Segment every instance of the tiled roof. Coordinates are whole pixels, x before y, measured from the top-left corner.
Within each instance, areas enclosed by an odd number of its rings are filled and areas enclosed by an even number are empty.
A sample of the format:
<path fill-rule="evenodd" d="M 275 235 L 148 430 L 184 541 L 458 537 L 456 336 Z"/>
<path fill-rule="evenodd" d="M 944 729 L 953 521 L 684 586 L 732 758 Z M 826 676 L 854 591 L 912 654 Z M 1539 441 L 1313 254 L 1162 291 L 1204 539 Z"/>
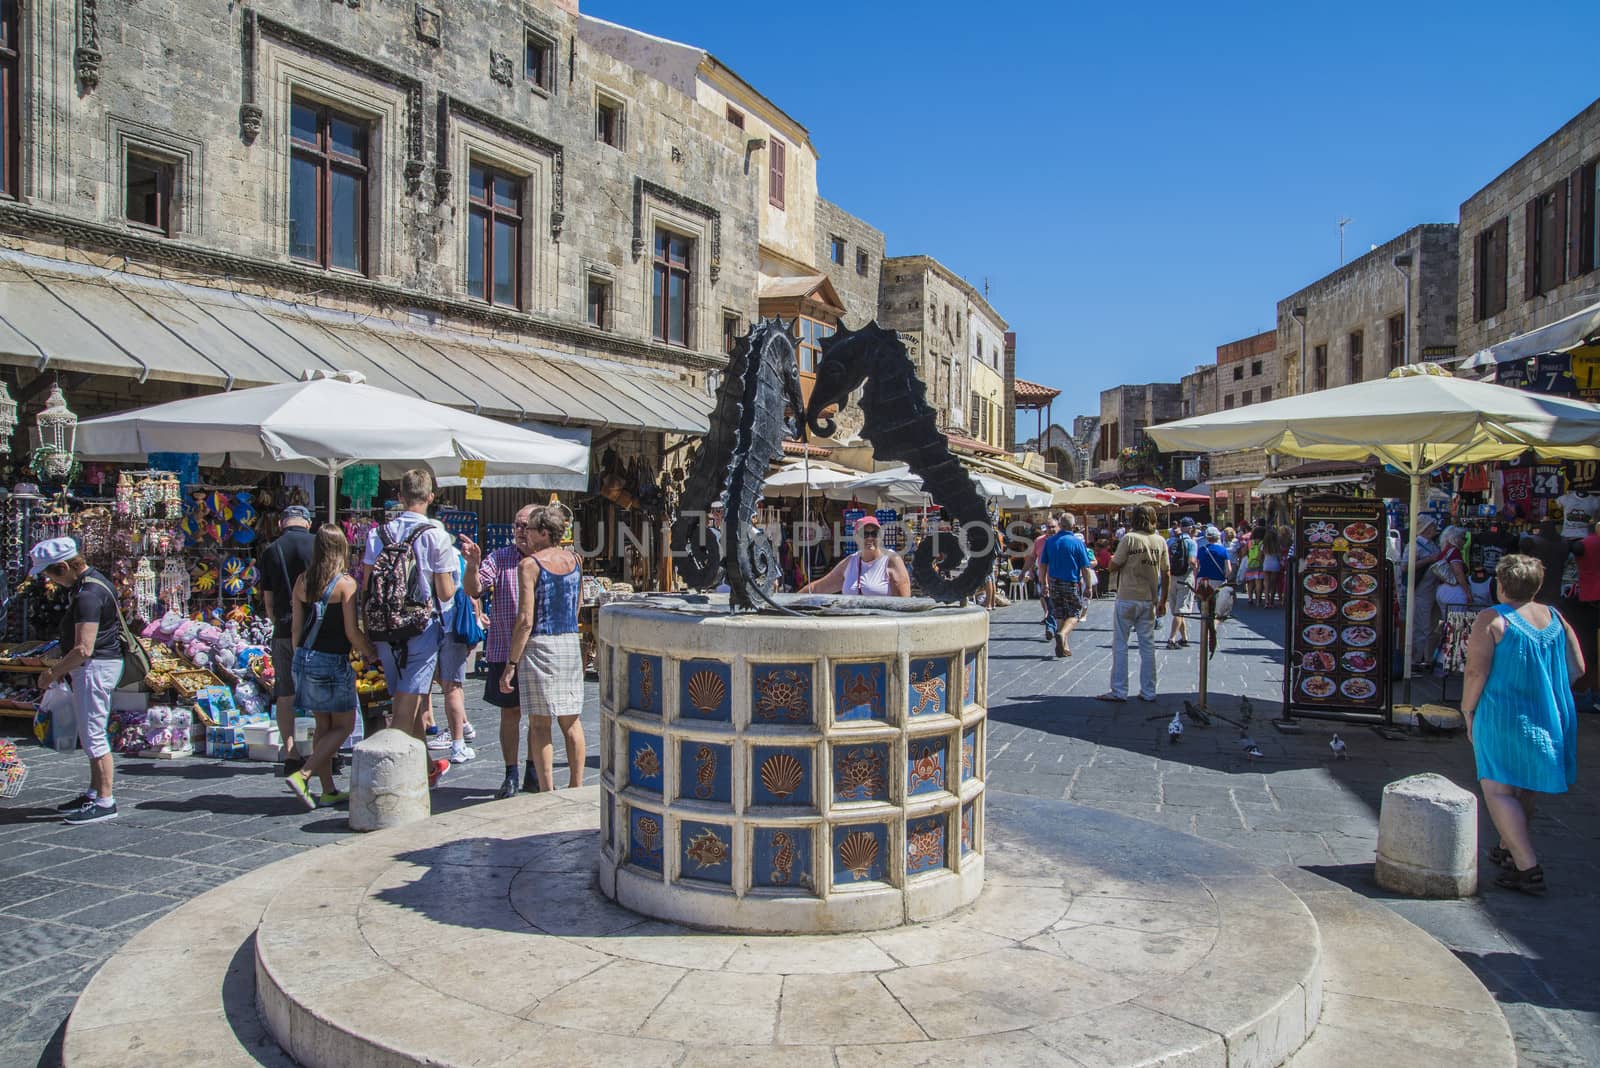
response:
<path fill-rule="evenodd" d="M 1060 395 L 1061 391 L 1053 388 L 1021 379 L 1015 381 L 1014 395 L 1017 403 L 1040 403 L 1052 400 Z"/>

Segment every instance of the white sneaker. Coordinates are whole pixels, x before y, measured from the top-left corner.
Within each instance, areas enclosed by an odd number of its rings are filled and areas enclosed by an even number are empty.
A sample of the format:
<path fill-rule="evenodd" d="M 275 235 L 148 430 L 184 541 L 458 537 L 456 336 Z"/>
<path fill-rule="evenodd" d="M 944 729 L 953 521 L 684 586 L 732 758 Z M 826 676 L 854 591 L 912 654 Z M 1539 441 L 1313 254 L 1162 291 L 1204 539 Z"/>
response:
<path fill-rule="evenodd" d="M 441 728 L 437 733 L 426 735 L 426 747 L 430 750 L 452 749 L 453 740 L 449 730 Z"/>
<path fill-rule="evenodd" d="M 455 764 L 463 764 L 476 758 L 475 750 L 462 742 L 454 744 L 451 749 L 450 761 Z"/>
<path fill-rule="evenodd" d="M 464 724 L 463 735 L 463 740 L 469 743 L 475 741 L 477 733 L 470 721 Z"/>

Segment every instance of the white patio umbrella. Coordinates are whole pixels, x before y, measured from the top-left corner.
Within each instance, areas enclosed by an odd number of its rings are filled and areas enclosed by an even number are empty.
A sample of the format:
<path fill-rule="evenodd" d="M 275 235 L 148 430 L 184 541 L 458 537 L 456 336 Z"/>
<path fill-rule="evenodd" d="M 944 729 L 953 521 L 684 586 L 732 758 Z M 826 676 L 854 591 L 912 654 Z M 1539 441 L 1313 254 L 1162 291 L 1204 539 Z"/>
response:
<path fill-rule="evenodd" d="M 857 498 L 874 500 L 879 504 L 923 506 L 926 502 L 922 479 L 909 471 L 909 466 L 901 465 L 858 477 L 850 481 L 826 488 L 822 493 L 830 499 L 845 501 Z"/>
<path fill-rule="evenodd" d="M 817 460 L 797 461 L 785 465 L 768 477 L 763 484 L 762 491 L 765 496 L 776 497 L 802 496 L 807 488 L 815 491 L 856 481 L 863 474 L 826 461 Z"/>
<path fill-rule="evenodd" d="M 1437 365 L 1408 365 L 1380 379 L 1148 427 L 1146 431 L 1163 451 L 1229 451 L 1252 448 L 1315 459 L 1362 460 L 1372 454 L 1410 476 L 1409 528 L 1415 537 L 1423 479 L 1441 466 L 1513 458 L 1530 449 L 1548 458 L 1600 459 L 1600 406 L 1454 377 Z M 1410 649 L 1414 630 L 1415 572 L 1407 568 L 1406 650 Z M 1404 700 L 1411 703 L 1411 664 L 1406 656 Z"/>
<path fill-rule="evenodd" d="M 236 467 L 254 470 L 324 474 L 330 477 L 329 518 L 334 518 L 338 474 L 354 463 L 376 463 L 391 478 L 410 466 L 425 465 L 438 475 L 458 475 L 461 460 L 483 460 L 486 475 L 522 474 L 585 475 L 589 451 L 583 444 L 520 428 L 449 407 L 341 378 L 315 379 L 202 396 L 85 421 L 78 426 L 76 444 L 81 458 L 140 463 L 152 452 L 198 453 L 202 465 L 217 466 L 226 458 Z"/>
<path fill-rule="evenodd" d="M 1047 508 L 1051 505 L 1052 492 L 1021 484 L 984 471 L 973 473 L 973 479 L 979 490 L 980 494 L 1002 508 L 1013 510 L 1029 510 Z"/>

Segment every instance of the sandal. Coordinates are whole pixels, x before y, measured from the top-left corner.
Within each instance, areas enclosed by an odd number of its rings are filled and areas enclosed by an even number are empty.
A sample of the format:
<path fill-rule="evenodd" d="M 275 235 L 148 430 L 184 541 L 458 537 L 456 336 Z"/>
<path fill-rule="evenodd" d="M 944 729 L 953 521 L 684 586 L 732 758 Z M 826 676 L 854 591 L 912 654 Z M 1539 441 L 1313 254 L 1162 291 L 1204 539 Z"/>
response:
<path fill-rule="evenodd" d="M 1097 696 L 1096 700 L 1113 703 L 1126 703 L 1127 698 L 1108 692 Z"/>
<path fill-rule="evenodd" d="M 1495 880 L 1496 885 L 1532 895 L 1543 895 L 1547 888 L 1541 866 L 1536 864 L 1528 869 L 1512 869 L 1501 873 Z"/>
<path fill-rule="evenodd" d="M 1515 870 L 1515 863 L 1509 850 L 1498 845 L 1489 849 L 1488 858 L 1491 863 L 1505 870 Z"/>

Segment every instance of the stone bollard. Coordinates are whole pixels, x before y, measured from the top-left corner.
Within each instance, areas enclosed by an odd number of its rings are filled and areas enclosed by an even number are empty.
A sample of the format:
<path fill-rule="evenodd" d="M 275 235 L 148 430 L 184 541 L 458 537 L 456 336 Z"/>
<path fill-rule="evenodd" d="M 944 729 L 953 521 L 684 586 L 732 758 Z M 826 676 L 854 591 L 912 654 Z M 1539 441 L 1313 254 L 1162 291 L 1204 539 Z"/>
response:
<path fill-rule="evenodd" d="M 1437 898 L 1459 898 L 1477 893 L 1477 796 L 1442 776 L 1426 772 L 1387 785 L 1383 792 L 1375 872 L 1380 887 L 1411 896 Z"/>
<path fill-rule="evenodd" d="M 423 743 L 398 729 L 387 728 L 355 745 L 351 775 L 349 821 L 353 831 L 371 831 L 393 827 L 428 818 L 432 813 L 428 787 L 426 752 Z"/>

